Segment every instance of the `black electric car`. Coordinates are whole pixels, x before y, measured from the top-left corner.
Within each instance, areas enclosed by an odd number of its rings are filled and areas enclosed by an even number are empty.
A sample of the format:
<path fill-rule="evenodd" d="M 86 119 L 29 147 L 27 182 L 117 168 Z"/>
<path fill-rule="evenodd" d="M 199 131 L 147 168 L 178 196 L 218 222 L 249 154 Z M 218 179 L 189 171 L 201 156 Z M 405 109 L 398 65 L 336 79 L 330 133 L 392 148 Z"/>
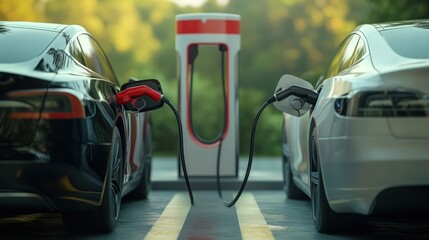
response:
<path fill-rule="evenodd" d="M 151 129 L 149 113 L 139 113 L 127 110 L 110 99 L 120 91 L 120 86 L 106 56 L 95 39 L 82 26 L 41 23 L 0 21 L 0 212 L 8 213 L 59 212 L 63 214 L 65 222 L 108 232 L 114 229 L 118 216 L 122 197 L 129 193 L 138 198 L 146 198 L 150 188 L 151 156 Z"/>

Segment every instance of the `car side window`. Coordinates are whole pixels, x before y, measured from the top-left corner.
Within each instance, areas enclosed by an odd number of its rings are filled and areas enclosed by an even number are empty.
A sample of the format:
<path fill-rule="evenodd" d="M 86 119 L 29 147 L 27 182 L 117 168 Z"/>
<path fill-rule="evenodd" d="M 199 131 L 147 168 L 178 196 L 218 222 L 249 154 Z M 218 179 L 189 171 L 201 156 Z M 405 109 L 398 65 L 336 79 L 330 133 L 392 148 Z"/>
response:
<path fill-rule="evenodd" d="M 82 48 L 83 55 L 85 60 L 85 66 L 96 72 L 107 79 L 111 81 L 118 86 L 117 80 L 108 60 L 101 48 L 95 40 L 88 35 L 85 34 L 78 37 L 79 42 Z"/>
<path fill-rule="evenodd" d="M 324 76 L 324 79 L 330 78 L 338 73 L 339 63 L 341 56 L 344 51 L 346 44 L 344 44 L 348 41 L 344 41 L 339 47 L 336 52 L 333 56 L 329 64 L 326 72 Z"/>
<path fill-rule="evenodd" d="M 366 46 L 363 39 L 361 38 L 360 38 L 355 50 L 351 65 L 355 64 L 357 62 L 366 54 L 367 50 Z"/>
<path fill-rule="evenodd" d="M 360 37 L 356 34 L 352 34 L 352 35 L 345 39 L 339 47 L 331 60 L 329 64 L 325 75 L 324 76 L 325 79 L 333 76 L 337 74 L 351 65 L 352 63 L 353 56 L 355 49 Z"/>
<path fill-rule="evenodd" d="M 69 44 L 68 47 L 67 51 L 71 54 L 70 55 L 80 63 L 85 66 L 85 62 L 81 47 L 80 46 L 79 42 L 76 40 L 75 40 Z"/>
<path fill-rule="evenodd" d="M 348 41 L 344 50 L 343 54 L 341 55 L 338 69 L 337 73 L 338 73 L 346 69 L 351 66 L 354 62 L 353 61 L 356 47 L 359 41 L 359 37 L 360 38 L 357 34 L 352 34 L 348 39 Z"/>

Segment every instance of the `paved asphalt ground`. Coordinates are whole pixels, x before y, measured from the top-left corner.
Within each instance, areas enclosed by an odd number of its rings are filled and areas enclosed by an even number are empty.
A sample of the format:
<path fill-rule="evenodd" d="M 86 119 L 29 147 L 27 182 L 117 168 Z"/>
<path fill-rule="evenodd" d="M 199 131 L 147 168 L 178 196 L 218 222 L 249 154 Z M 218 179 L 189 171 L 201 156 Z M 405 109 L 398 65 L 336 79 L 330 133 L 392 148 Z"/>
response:
<path fill-rule="evenodd" d="M 4 216 L 0 217 L 0 239 L 85 239 L 92 240 L 111 239 L 131 240 L 154 239 L 299 239 L 367 239 L 371 240 L 382 239 L 429 239 L 429 219 L 371 219 L 368 229 L 361 229 L 354 232 L 345 232 L 333 235 L 320 234 L 315 231 L 312 221 L 310 200 L 288 200 L 281 188 L 281 163 L 279 159 L 259 158 L 255 159 L 254 170 L 249 180 L 249 187 L 235 206 L 229 208 L 225 207 L 214 189 L 202 190 L 195 190 L 195 205 L 191 206 L 182 180 L 177 178 L 177 165 L 173 159 L 163 158 L 154 160 L 153 175 L 154 187 L 147 200 L 139 201 L 124 198 L 117 227 L 112 234 L 96 234 L 84 232 L 68 232 L 65 228 L 60 214 L 39 214 Z M 222 193 L 229 201 L 236 191 L 227 189 Z M 213 188 L 210 182 L 192 179 L 194 185 L 208 185 Z M 242 172 L 238 180 L 223 183 L 231 187 L 242 179 Z M 182 186 L 182 190 L 172 190 L 168 188 Z M 177 185 L 171 183 L 177 181 Z"/>

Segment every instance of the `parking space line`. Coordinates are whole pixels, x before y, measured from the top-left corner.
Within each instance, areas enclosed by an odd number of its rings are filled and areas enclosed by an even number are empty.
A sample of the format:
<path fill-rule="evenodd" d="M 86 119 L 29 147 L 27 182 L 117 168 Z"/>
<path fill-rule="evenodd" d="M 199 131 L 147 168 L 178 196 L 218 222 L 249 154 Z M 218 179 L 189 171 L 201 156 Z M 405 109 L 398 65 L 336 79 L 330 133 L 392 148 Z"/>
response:
<path fill-rule="evenodd" d="M 144 239 L 146 240 L 159 239 L 177 239 L 188 214 L 189 210 L 191 206 L 188 199 L 186 194 L 182 193 L 176 193 L 164 210 L 158 220 L 147 234 Z"/>
<path fill-rule="evenodd" d="M 252 193 L 243 193 L 239 200 L 237 201 L 236 206 L 237 215 L 240 227 L 241 234 L 243 240 L 256 239 L 263 239 L 267 240 L 271 239 L 275 239 L 272 234 L 272 233 L 263 216 Z"/>

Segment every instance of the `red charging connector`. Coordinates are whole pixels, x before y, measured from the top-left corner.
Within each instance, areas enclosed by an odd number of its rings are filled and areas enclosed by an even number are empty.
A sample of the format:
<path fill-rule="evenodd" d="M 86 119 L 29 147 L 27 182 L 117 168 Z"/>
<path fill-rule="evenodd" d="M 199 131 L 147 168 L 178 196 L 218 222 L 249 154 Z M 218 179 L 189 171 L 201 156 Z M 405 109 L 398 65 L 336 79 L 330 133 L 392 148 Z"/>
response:
<path fill-rule="evenodd" d="M 123 105 L 129 103 L 138 98 L 144 96 L 148 96 L 152 99 L 157 102 L 161 101 L 162 95 L 161 93 L 145 85 L 140 85 L 142 86 L 137 86 L 128 88 L 120 92 L 115 95 L 117 103 L 121 105 Z"/>

